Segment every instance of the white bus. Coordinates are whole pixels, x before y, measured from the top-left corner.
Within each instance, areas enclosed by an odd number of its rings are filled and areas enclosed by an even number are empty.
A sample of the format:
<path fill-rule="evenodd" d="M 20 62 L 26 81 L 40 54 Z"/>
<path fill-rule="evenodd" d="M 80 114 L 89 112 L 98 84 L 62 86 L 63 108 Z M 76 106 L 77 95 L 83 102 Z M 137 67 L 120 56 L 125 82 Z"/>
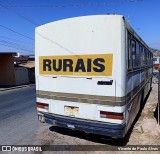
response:
<path fill-rule="evenodd" d="M 70 129 L 83 131 L 88 133 L 92 133 L 119 138 L 123 138 L 131 126 L 140 108 L 141 104 L 151 89 L 153 61 L 152 60 L 153 55 L 150 49 L 140 37 L 136 33 L 122 15 L 90 15 L 66 19 L 53 22 L 37 27 L 35 31 L 35 46 L 36 68 L 36 82 L 37 104 L 38 116 L 40 121 L 48 123 L 55 126 L 70 128 Z"/>

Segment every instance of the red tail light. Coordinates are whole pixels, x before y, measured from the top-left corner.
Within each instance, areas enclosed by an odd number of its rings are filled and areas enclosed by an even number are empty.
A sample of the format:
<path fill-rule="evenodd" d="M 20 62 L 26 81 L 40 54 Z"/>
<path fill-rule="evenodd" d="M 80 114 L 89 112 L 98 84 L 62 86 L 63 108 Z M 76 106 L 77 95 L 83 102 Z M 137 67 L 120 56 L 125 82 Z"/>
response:
<path fill-rule="evenodd" d="M 49 108 L 49 104 L 41 103 L 37 102 L 36 106 L 37 108 L 46 109 L 48 110 Z"/>
<path fill-rule="evenodd" d="M 123 113 L 107 112 L 105 111 L 100 111 L 100 117 L 103 118 L 115 119 L 122 120 L 124 119 L 123 114 Z"/>

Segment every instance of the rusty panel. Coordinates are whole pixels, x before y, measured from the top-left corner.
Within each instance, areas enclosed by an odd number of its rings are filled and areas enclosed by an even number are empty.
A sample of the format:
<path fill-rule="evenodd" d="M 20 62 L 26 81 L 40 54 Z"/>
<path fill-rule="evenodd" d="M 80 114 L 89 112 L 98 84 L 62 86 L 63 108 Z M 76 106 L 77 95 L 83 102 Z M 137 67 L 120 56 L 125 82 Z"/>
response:
<path fill-rule="evenodd" d="M 13 58 L 12 54 L 2 54 L 4 55 L 0 55 L 0 85 L 15 85 L 15 80 L 14 69 L 14 65 Z"/>

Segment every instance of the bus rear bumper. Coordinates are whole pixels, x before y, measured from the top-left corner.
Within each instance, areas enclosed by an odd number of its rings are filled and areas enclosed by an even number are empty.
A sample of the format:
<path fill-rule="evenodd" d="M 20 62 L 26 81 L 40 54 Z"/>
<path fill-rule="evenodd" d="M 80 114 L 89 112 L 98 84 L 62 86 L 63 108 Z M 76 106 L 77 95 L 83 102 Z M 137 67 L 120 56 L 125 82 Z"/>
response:
<path fill-rule="evenodd" d="M 125 129 L 126 125 L 124 124 L 114 124 L 102 122 L 96 121 L 87 120 L 63 116 L 48 113 L 40 112 L 38 113 L 39 119 L 44 119 L 44 122 L 52 125 L 55 126 L 67 128 L 71 128 L 70 129 L 83 131 L 88 133 L 92 133 L 101 135 L 113 137 L 120 138 L 124 137 L 125 133 Z"/>

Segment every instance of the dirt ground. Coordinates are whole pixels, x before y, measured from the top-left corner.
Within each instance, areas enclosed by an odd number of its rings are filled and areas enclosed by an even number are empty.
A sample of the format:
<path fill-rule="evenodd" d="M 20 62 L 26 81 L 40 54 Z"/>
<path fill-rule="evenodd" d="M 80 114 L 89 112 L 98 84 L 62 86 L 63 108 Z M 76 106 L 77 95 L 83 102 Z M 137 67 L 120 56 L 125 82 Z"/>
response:
<path fill-rule="evenodd" d="M 156 110 L 158 99 L 158 84 L 153 84 L 152 87 L 153 87 L 151 92 L 141 113 L 137 118 L 132 128 L 124 139 L 118 140 L 113 139 L 93 134 L 87 134 L 83 132 L 77 131 L 73 131 L 68 129 L 53 127 L 49 125 L 43 124 L 42 123 L 42 127 L 37 134 L 36 138 L 34 139 L 33 144 L 42 145 L 91 145 L 95 146 L 96 145 L 105 145 L 109 147 L 119 146 L 122 147 L 126 145 L 160 145 L 160 127 L 157 123 Z M 144 152 L 132 151 L 116 151 L 112 152 L 108 151 L 91 151 L 79 152 L 64 151 L 54 152 L 57 153 L 97 153 L 99 154 L 104 153 L 109 153 L 107 154 L 114 153 L 142 153 Z M 160 153 L 160 152 L 157 152 L 147 151 L 147 153 Z M 44 153 L 54 153 L 52 152 L 41 152 Z"/>

